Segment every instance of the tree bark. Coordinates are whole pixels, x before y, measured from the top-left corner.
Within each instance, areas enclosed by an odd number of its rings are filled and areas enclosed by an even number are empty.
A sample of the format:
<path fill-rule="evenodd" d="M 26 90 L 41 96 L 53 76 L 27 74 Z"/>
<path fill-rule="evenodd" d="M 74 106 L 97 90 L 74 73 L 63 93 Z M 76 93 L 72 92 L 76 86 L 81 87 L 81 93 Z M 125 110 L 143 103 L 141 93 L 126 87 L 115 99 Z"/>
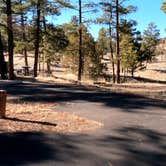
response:
<path fill-rule="evenodd" d="M 41 11 L 40 6 L 41 8 L 40 4 L 40 0 L 38 0 L 37 3 L 37 14 L 36 27 L 35 42 L 35 52 L 34 67 L 34 77 L 37 77 L 38 64 L 39 50 L 40 35 L 40 19 Z"/>
<path fill-rule="evenodd" d="M 83 62 L 82 47 L 82 26 L 81 28 L 82 24 L 82 9 L 81 0 L 79 0 L 79 58 L 78 73 L 78 81 L 81 81 L 83 72 Z"/>
<path fill-rule="evenodd" d="M 120 62 L 119 47 L 119 0 L 116 0 L 116 55 L 117 69 L 116 81 L 119 85 L 120 81 Z"/>
<path fill-rule="evenodd" d="M 44 32 L 46 35 L 47 31 L 46 20 L 44 15 L 42 16 L 43 18 L 43 24 Z M 43 53 L 42 61 L 43 59 L 43 68 L 42 69 L 44 73 L 45 69 L 45 67 L 44 69 L 45 65 L 45 58 L 47 55 L 46 51 L 45 50 Z M 48 62 L 47 65 L 47 73 L 49 69 L 48 70 L 49 66 L 48 68 Z M 44 40 L 44 42 L 45 42 L 45 41 Z M 48 56 L 48 58 L 49 58 L 49 57 Z"/>
<path fill-rule="evenodd" d="M 51 64 L 49 58 L 47 61 L 47 72 L 50 76 L 51 72 Z"/>
<path fill-rule="evenodd" d="M 109 30 L 110 40 L 110 48 L 111 58 L 112 70 L 112 74 L 113 82 L 114 84 L 116 80 L 114 79 L 116 79 L 115 74 L 115 67 L 113 54 L 114 50 L 113 52 L 112 39 L 112 33 L 111 20 L 113 19 L 112 16 L 113 18 L 112 11 L 112 5 L 110 8 L 110 13 L 111 11 L 110 16 Z"/>
<path fill-rule="evenodd" d="M 9 63 L 9 79 L 13 80 L 14 78 L 14 72 L 13 57 L 13 52 L 14 46 L 13 37 L 13 33 L 12 18 L 12 13 L 11 4 L 11 0 L 6 0 L 6 4 L 7 10 L 6 9 L 7 19 L 7 25 L 8 41 L 8 47 Z"/>
<path fill-rule="evenodd" d="M 0 33 L 0 69 L 1 79 L 6 79 L 7 77 L 6 76 L 6 72 L 5 63 L 3 51 L 3 45 L 2 41 L 1 32 Z"/>
<path fill-rule="evenodd" d="M 6 108 L 6 102 L 7 94 L 6 90 L 0 90 L 0 118 L 5 118 Z"/>
<path fill-rule="evenodd" d="M 131 69 L 131 75 L 133 79 L 134 77 L 134 69 Z"/>
<path fill-rule="evenodd" d="M 26 44 L 26 37 L 25 28 L 24 17 L 24 13 L 22 9 L 21 14 L 21 20 L 22 32 L 22 36 L 24 44 Z M 28 66 L 28 58 L 27 51 L 27 47 L 28 46 L 24 45 L 23 52 L 24 56 L 25 66 Z M 29 74 L 29 68 L 25 69 L 27 70 L 26 73 Z M 20 0 L 21 6 L 22 4 L 22 0 Z"/>

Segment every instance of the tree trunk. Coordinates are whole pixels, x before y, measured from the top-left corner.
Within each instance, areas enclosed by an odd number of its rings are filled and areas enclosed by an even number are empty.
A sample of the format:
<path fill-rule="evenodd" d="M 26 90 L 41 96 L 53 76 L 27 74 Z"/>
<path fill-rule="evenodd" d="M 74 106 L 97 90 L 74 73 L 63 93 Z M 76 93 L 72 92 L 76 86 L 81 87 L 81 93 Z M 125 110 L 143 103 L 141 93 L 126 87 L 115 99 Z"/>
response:
<path fill-rule="evenodd" d="M 115 67 L 113 53 L 112 40 L 112 32 L 111 21 L 113 16 L 112 13 L 112 5 L 110 11 L 111 11 L 110 16 L 109 30 L 110 40 L 110 48 L 111 58 L 112 70 L 112 74 L 113 82 L 114 84 L 116 80 L 114 79 L 116 79 L 115 74 Z"/>
<path fill-rule="evenodd" d="M 46 59 L 45 57 L 47 56 L 47 54 L 45 50 L 43 53 L 42 61 L 43 59 L 42 67 L 43 65 L 42 71 L 44 72 L 45 71 L 44 67 L 45 65 L 45 60 L 46 62 L 45 58 Z M 43 18 L 43 24 L 44 32 L 46 35 L 47 31 L 46 20 L 44 15 L 42 16 Z M 48 62 L 47 64 L 47 70 L 48 68 Z M 45 44 L 45 41 L 44 42 Z M 49 58 L 49 57 L 48 56 L 48 58 Z"/>
<path fill-rule="evenodd" d="M 4 58 L 3 49 L 3 45 L 1 35 L 1 31 L 0 33 L 0 69 L 1 79 L 6 79 L 6 71 Z"/>
<path fill-rule="evenodd" d="M 83 72 L 83 62 L 82 47 L 82 26 L 81 28 L 82 24 L 82 9 L 81 0 L 79 0 L 79 59 L 78 74 L 78 81 L 81 81 L 81 79 Z"/>
<path fill-rule="evenodd" d="M 7 10 L 6 9 L 7 17 L 7 25 L 8 41 L 8 47 L 9 63 L 9 79 L 13 80 L 14 78 L 14 72 L 13 57 L 13 52 L 14 46 L 13 37 L 13 33 L 12 18 L 12 13 L 11 4 L 11 0 L 6 0 L 6 4 Z"/>
<path fill-rule="evenodd" d="M 0 118 L 5 118 L 6 108 L 6 102 L 7 94 L 6 90 L 0 90 Z"/>
<path fill-rule="evenodd" d="M 47 72 L 50 76 L 51 72 L 51 64 L 49 58 L 47 61 Z"/>
<path fill-rule="evenodd" d="M 131 75 L 133 79 L 134 77 L 134 69 L 131 69 Z"/>
<path fill-rule="evenodd" d="M 24 13 L 22 9 L 21 14 L 21 20 L 22 32 L 22 36 L 24 44 L 26 44 L 26 37 L 25 28 L 24 17 Z M 27 49 L 26 45 L 24 45 L 23 52 L 24 56 L 25 66 L 28 66 L 28 60 Z M 29 74 L 29 68 L 25 69 L 27 70 L 26 73 Z M 20 0 L 21 6 L 22 4 L 22 0 Z"/>
<path fill-rule="evenodd" d="M 120 81 L 120 62 L 119 47 L 119 0 L 116 0 L 116 55 L 117 69 L 116 81 L 119 85 Z"/>
<path fill-rule="evenodd" d="M 124 69 L 123 72 L 124 76 L 123 74 L 123 82 L 126 82 L 126 69 Z"/>
<path fill-rule="evenodd" d="M 37 3 L 37 14 L 36 27 L 35 42 L 35 52 L 34 67 L 34 77 L 37 77 L 38 64 L 39 50 L 40 35 L 40 16 L 41 12 L 40 5 L 40 0 L 38 0 Z"/>
<path fill-rule="evenodd" d="M 41 57 L 39 53 L 38 58 L 39 58 L 38 63 L 38 70 L 40 74 L 41 71 Z"/>

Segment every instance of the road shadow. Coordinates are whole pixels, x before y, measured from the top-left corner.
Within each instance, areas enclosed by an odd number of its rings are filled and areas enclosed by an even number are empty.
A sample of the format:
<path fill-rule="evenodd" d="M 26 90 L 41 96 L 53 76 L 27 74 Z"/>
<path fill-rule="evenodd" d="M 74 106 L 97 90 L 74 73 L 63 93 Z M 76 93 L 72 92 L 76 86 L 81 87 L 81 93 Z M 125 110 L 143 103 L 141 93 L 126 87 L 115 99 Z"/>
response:
<path fill-rule="evenodd" d="M 5 87 L 9 96 L 11 96 L 10 100 L 8 101 L 19 102 L 47 102 L 54 103 L 75 102 L 80 101 L 101 103 L 106 106 L 112 108 L 119 108 L 124 111 L 135 112 L 139 109 L 150 107 L 162 108 L 166 108 L 166 104 L 164 101 L 157 99 L 150 99 L 144 96 L 128 93 L 112 92 L 108 90 L 102 90 L 99 88 L 90 87 L 84 86 L 80 86 L 73 84 L 49 84 L 37 82 L 33 82 L 35 83 L 28 83 L 16 85 L 8 87 Z"/>
<path fill-rule="evenodd" d="M 26 132 L 22 132 L 18 133 L 0 133 L 0 165 L 3 166 L 18 166 L 26 164 L 34 163 L 39 162 L 43 162 L 49 159 L 53 159 L 53 154 L 52 156 L 53 150 L 53 149 L 43 141 L 45 137 L 44 134 L 40 133 Z"/>
<path fill-rule="evenodd" d="M 97 166 L 102 165 L 103 159 L 95 154 L 91 153 L 88 149 L 81 147 L 87 144 L 89 140 L 84 135 L 69 135 L 55 133 L 53 134 L 48 133 L 22 132 L 17 133 L 0 133 L 0 145 L 1 143 L 0 152 L 0 165 L 5 166 L 12 166 L 35 165 L 48 165 L 53 166 L 57 165 L 59 166 L 63 165 L 64 166 L 69 165 L 71 166 L 86 165 L 87 162 L 89 166 Z"/>
<path fill-rule="evenodd" d="M 14 133 L 0 133 L 0 141 L 1 145 L 0 152 L 0 165 L 5 166 L 10 166 L 37 165 L 48 165 L 52 166 L 56 165 L 61 166 L 86 166 L 111 166 L 109 165 L 118 166 L 165 166 L 166 160 L 166 135 L 160 132 L 153 130 L 136 126 L 130 127 L 121 127 L 112 131 L 108 132 L 108 131 L 104 134 L 96 137 L 86 134 L 76 134 L 40 133 L 30 133 L 26 132 Z"/>
<path fill-rule="evenodd" d="M 116 130 L 116 135 L 105 136 L 96 142 L 94 142 L 102 147 L 108 147 L 107 152 L 113 154 L 115 158 L 119 158 L 119 160 L 114 160 L 114 158 L 110 159 L 112 161 L 112 165 L 125 166 L 165 166 L 166 162 L 166 134 L 150 129 L 140 127 L 136 126 L 131 126 L 133 127 L 124 127 L 117 129 Z M 121 156 L 120 158 L 118 157 Z"/>

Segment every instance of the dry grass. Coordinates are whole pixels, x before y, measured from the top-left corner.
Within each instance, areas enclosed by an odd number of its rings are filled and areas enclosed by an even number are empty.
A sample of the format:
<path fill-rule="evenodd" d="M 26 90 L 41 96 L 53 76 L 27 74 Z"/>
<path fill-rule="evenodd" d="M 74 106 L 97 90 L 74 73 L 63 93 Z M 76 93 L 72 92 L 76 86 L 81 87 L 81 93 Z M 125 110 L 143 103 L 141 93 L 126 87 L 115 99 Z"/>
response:
<path fill-rule="evenodd" d="M 54 111 L 56 107 L 54 104 L 38 103 L 32 105 L 31 103 L 17 103 L 19 104 L 8 103 L 7 106 L 6 119 L 0 119 L 0 131 L 10 132 L 25 131 L 37 131 L 58 132 L 73 132 L 71 133 L 79 132 L 90 131 L 94 130 L 103 126 L 101 123 L 81 117 L 75 115 L 67 112 L 58 112 Z"/>

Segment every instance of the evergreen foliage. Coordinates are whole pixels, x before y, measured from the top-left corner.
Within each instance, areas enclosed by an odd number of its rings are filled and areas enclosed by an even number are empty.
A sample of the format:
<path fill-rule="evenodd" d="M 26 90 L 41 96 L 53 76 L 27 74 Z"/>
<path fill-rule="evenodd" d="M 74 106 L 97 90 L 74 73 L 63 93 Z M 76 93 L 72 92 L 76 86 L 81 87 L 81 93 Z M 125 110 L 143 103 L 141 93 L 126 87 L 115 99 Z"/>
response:
<path fill-rule="evenodd" d="M 159 37 L 160 35 L 159 30 L 158 30 L 156 25 L 153 23 L 149 23 L 148 27 L 147 28 L 144 32 L 142 39 L 142 43 L 141 47 L 142 55 L 140 60 L 143 61 L 147 61 L 147 62 L 152 60 L 152 59 L 155 55 L 156 46 L 158 41 L 159 41 Z"/>

